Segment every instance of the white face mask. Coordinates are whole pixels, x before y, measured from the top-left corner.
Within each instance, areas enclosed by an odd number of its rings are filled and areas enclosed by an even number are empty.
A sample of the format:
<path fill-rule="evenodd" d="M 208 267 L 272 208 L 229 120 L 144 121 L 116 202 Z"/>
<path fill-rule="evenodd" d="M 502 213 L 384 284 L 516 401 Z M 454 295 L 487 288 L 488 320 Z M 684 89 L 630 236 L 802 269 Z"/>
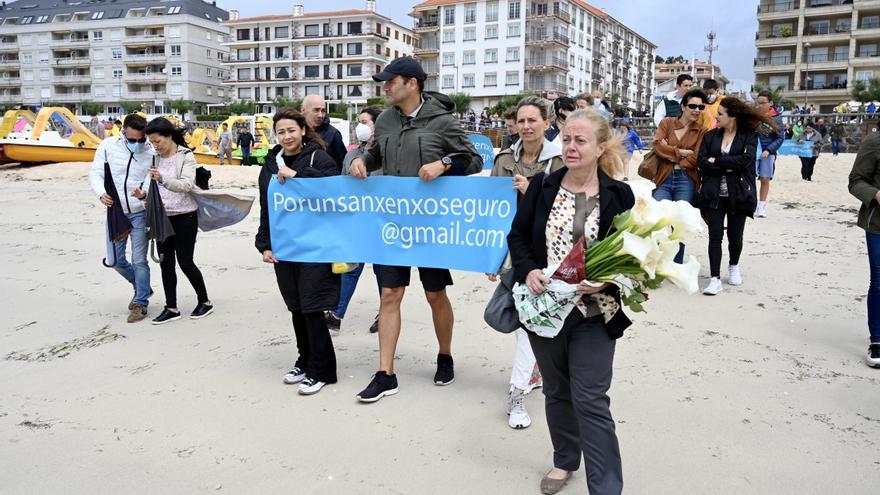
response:
<path fill-rule="evenodd" d="M 712 95 L 708 95 L 708 99 L 709 103 L 713 103 L 715 102 L 717 98 L 717 94 L 710 94 Z"/>
<path fill-rule="evenodd" d="M 355 130 L 356 136 L 359 142 L 365 142 L 369 140 L 372 136 L 373 132 L 372 128 L 367 125 L 362 123 L 358 123 Z"/>

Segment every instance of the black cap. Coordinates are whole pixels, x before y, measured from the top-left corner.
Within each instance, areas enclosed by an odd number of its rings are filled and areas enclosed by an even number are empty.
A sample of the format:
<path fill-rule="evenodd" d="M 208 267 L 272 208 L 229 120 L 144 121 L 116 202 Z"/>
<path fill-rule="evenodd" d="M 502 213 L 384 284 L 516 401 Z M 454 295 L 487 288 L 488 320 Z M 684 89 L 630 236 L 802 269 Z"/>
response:
<path fill-rule="evenodd" d="M 406 56 L 395 59 L 385 67 L 381 73 L 371 76 L 377 82 L 384 82 L 392 79 L 397 76 L 409 78 L 415 78 L 420 81 L 424 81 L 427 76 L 418 61 L 411 57 Z"/>

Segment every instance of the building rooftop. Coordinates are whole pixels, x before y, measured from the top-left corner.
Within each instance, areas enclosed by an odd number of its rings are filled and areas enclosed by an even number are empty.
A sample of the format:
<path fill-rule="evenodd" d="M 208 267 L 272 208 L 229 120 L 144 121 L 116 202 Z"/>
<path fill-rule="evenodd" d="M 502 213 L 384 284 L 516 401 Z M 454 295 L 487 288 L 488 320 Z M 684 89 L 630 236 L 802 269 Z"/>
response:
<path fill-rule="evenodd" d="M 51 22 L 56 15 L 83 13 L 90 14 L 88 20 L 99 20 L 125 18 L 131 9 L 163 9 L 161 15 L 190 15 L 216 22 L 223 22 L 229 18 L 228 12 L 217 6 L 215 1 L 209 2 L 201 0 L 37 0 L 19 0 L 0 4 L 0 25 L 7 19 L 16 18 L 15 25 L 39 24 Z"/>
<path fill-rule="evenodd" d="M 273 21 L 294 20 L 308 18 L 325 18 L 346 16 L 369 15 L 374 15 L 387 20 L 392 21 L 388 17 L 373 11 L 369 10 L 348 9 L 346 10 L 323 12 L 305 13 L 301 15 L 286 14 L 276 15 L 268 15 L 251 17 L 225 21 L 225 23 L 230 24 L 248 23 L 264 21 Z"/>

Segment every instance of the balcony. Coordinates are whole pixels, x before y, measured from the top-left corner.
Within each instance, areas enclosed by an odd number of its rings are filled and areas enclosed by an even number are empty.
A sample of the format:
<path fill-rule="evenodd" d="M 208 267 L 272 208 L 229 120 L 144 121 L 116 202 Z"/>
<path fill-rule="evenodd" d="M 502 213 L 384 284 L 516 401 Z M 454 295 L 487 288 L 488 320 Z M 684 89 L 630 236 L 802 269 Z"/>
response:
<path fill-rule="evenodd" d="M 0 94 L 0 102 L 12 102 L 17 103 L 21 102 L 21 93 L 11 93 L 9 94 Z"/>
<path fill-rule="evenodd" d="M 160 45 L 164 45 L 166 41 L 164 34 L 140 34 L 142 35 L 127 36 L 123 41 L 123 45 L 128 46 L 137 46 Z"/>
<path fill-rule="evenodd" d="M 0 87 L 11 87 L 20 86 L 21 82 L 20 77 L 0 77 Z"/>
<path fill-rule="evenodd" d="M 164 62 L 168 59 L 165 53 L 144 53 L 142 54 L 138 53 L 136 54 L 125 54 L 123 59 L 125 64 L 143 64 L 151 62 Z"/>
<path fill-rule="evenodd" d="M 804 13 L 805 17 L 822 16 L 843 13 L 851 13 L 853 8 L 853 0 L 826 0 L 821 2 L 814 0 L 809 0 L 806 5 L 806 9 Z"/>
<path fill-rule="evenodd" d="M 91 62 L 89 57 L 67 57 L 63 58 L 55 58 L 54 61 L 55 65 L 60 66 L 72 67 L 77 66 L 90 66 Z"/>
<path fill-rule="evenodd" d="M 849 58 L 849 53 L 831 53 L 829 54 L 818 54 L 806 56 L 803 59 L 804 64 L 813 70 L 836 69 L 846 69 Z"/>
<path fill-rule="evenodd" d="M 855 67 L 876 66 L 880 66 L 880 52 L 874 51 L 868 52 L 859 52 L 855 57 L 850 59 L 850 63 Z"/>
<path fill-rule="evenodd" d="M 0 59 L 0 70 L 7 69 L 16 69 L 20 68 L 21 64 L 20 60 L 17 59 L 13 60 L 6 60 Z"/>
<path fill-rule="evenodd" d="M 809 41 L 812 43 L 819 43 L 839 41 L 848 41 L 850 37 L 851 26 L 847 25 L 841 25 L 843 26 L 831 27 L 805 27 L 802 33 L 804 37 L 804 41 Z"/>
<path fill-rule="evenodd" d="M 807 84 L 801 83 L 799 87 L 800 90 L 804 90 L 809 89 L 809 91 L 837 90 L 847 90 L 847 81 L 845 80 L 835 82 L 831 82 L 815 83 L 811 81 Z"/>
<path fill-rule="evenodd" d="M 74 85 L 89 84 L 93 81 L 90 74 L 78 74 L 76 75 L 69 75 L 55 76 L 53 80 L 54 84 L 67 86 Z"/>
<path fill-rule="evenodd" d="M 566 23 L 571 23 L 571 16 L 568 11 L 558 8 L 541 8 L 537 6 L 533 6 L 527 13 L 527 20 L 540 20 L 555 17 Z"/>
<path fill-rule="evenodd" d="M 525 64 L 525 69 L 535 71 L 547 71 L 558 70 L 566 72 L 568 71 L 568 64 L 564 58 L 560 57 L 544 56 L 546 57 L 529 57 Z"/>
<path fill-rule="evenodd" d="M 58 48 L 71 48 L 78 47 L 89 46 L 90 42 L 89 37 L 68 37 L 64 38 L 53 38 L 50 42 L 50 46 Z"/>
<path fill-rule="evenodd" d="M 414 48 L 413 53 L 417 56 L 439 56 L 439 44 L 427 43 L 425 45 L 416 47 Z"/>
<path fill-rule="evenodd" d="M 250 54 L 252 55 L 244 56 L 230 55 L 226 62 L 229 63 L 240 63 L 257 62 L 261 61 L 261 57 L 256 54 Z"/>
<path fill-rule="evenodd" d="M 17 52 L 19 51 L 19 47 L 17 42 L 0 42 L 0 53 L 4 53 Z"/>
<path fill-rule="evenodd" d="M 364 29 L 358 32 L 339 32 L 336 30 L 332 29 L 315 34 L 298 34 L 295 32 L 292 38 L 298 40 L 306 39 L 310 40 L 331 39 L 335 39 L 345 37 L 352 37 L 375 36 L 388 40 L 388 38 L 383 32 L 370 29 Z"/>
<path fill-rule="evenodd" d="M 425 33 L 437 31 L 439 30 L 439 23 L 437 19 L 432 19 L 428 20 L 418 21 L 414 23 L 413 32 L 416 33 Z"/>
<path fill-rule="evenodd" d="M 547 83 L 534 81 L 526 81 L 524 89 L 525 91 L 546 92 L 550 91 L 554 92 L 563 93 L 568 93 L 568 88 L 566 84 L 559 82 L 551 82 Z"/>
<path fill-rule="evenodd" d="M 860 39 L 876 38 L 880 37 L 880 22 L 862 22 L 856 29 L 853 34 L 853 38 Z"/>
<path fill-rule="evenodd" d="M 167 93 L 160 91 L 140 91 L 136 92 L 128 91 L 125 98 L 132 99 L 144 100 L 161 99 L 167 99 Z"/>
<path fill-rule="evenodd" d="M 163 82 L 168 80 L 168 75 L 164 73 L 158 72 L 154 72 L 150 73 L 124 73 L 123 80 L 127 82 L 149 82 L 153 81 L 158 82 Z"/>
<path fill-rule="evenodd" d="M 528 46 L 538 46 L 555 43 L 563 47 L 568 48 L 570 41 L 567 35 L 554 32 L 547 32 L 537 31 L 533 32 L 527 33 L 525 39 L 525 44 Z"/>
<path fill-rule="evenodd" d="M 76 101 L 88 98 L 92 96 L 90 91 L 70 91 L 66 92 L 54 92 L 52 99 L 60 101 Z"/>

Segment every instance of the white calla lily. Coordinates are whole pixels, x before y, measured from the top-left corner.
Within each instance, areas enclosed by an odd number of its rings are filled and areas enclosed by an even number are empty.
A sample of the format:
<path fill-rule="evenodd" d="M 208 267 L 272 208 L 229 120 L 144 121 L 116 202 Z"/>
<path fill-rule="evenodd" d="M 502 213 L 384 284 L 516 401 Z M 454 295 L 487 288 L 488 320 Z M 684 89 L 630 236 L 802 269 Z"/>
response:
<path fill-rule="evenodd" d="M 687 262 L 683 264 L 676 263 L 670 259 L 663 259 L 658 266 L 657 273 L 662 276 L 671 281 L 677 286 L 691 295 L 698 291 L 698 277 L 700 266 L 697 260 L 694 256 L 690 256 Z"/>
<path fill-rule="evenodd" d="M 699 210 L 686 201 L 663 202 L 664 216 L 664 222 L 673 227 L 673 231 L 670 235 L 670 238 L 686 244 L 693 240 L 696 236 L 704 231 L 703 227 L 704 223 Z"/>
<path fill-rule="evenodd" d="M 636 200 L 634 206 L 631 211 L 631 216 L 630 220 L 632 225 L 631 229 L 635 234 L 644 235 L 649 233 L 657 228 L 664 216 L 664 210 L 658 201 L 649 196 L 639 196 Z"/>
<path fill-rule="evenodd" d="M 615 254 L 618 256 L 629 255 L 638 260 L 640 264 L 644 264 L 646 258 L 658 249 L 657 243 L 650 237 L 643 237 L 635 235 L 628 231 L 622 232 L 622 248 Z"/>
<path fill-rule="evenodd" d="M 652 181 L 641 179 L 632 179 L 627 181 L 627 185 L 632 189 L 633 194 L 636 199 L 643 196 L 652 197 L 653 190 L 657 187 Z"/>

